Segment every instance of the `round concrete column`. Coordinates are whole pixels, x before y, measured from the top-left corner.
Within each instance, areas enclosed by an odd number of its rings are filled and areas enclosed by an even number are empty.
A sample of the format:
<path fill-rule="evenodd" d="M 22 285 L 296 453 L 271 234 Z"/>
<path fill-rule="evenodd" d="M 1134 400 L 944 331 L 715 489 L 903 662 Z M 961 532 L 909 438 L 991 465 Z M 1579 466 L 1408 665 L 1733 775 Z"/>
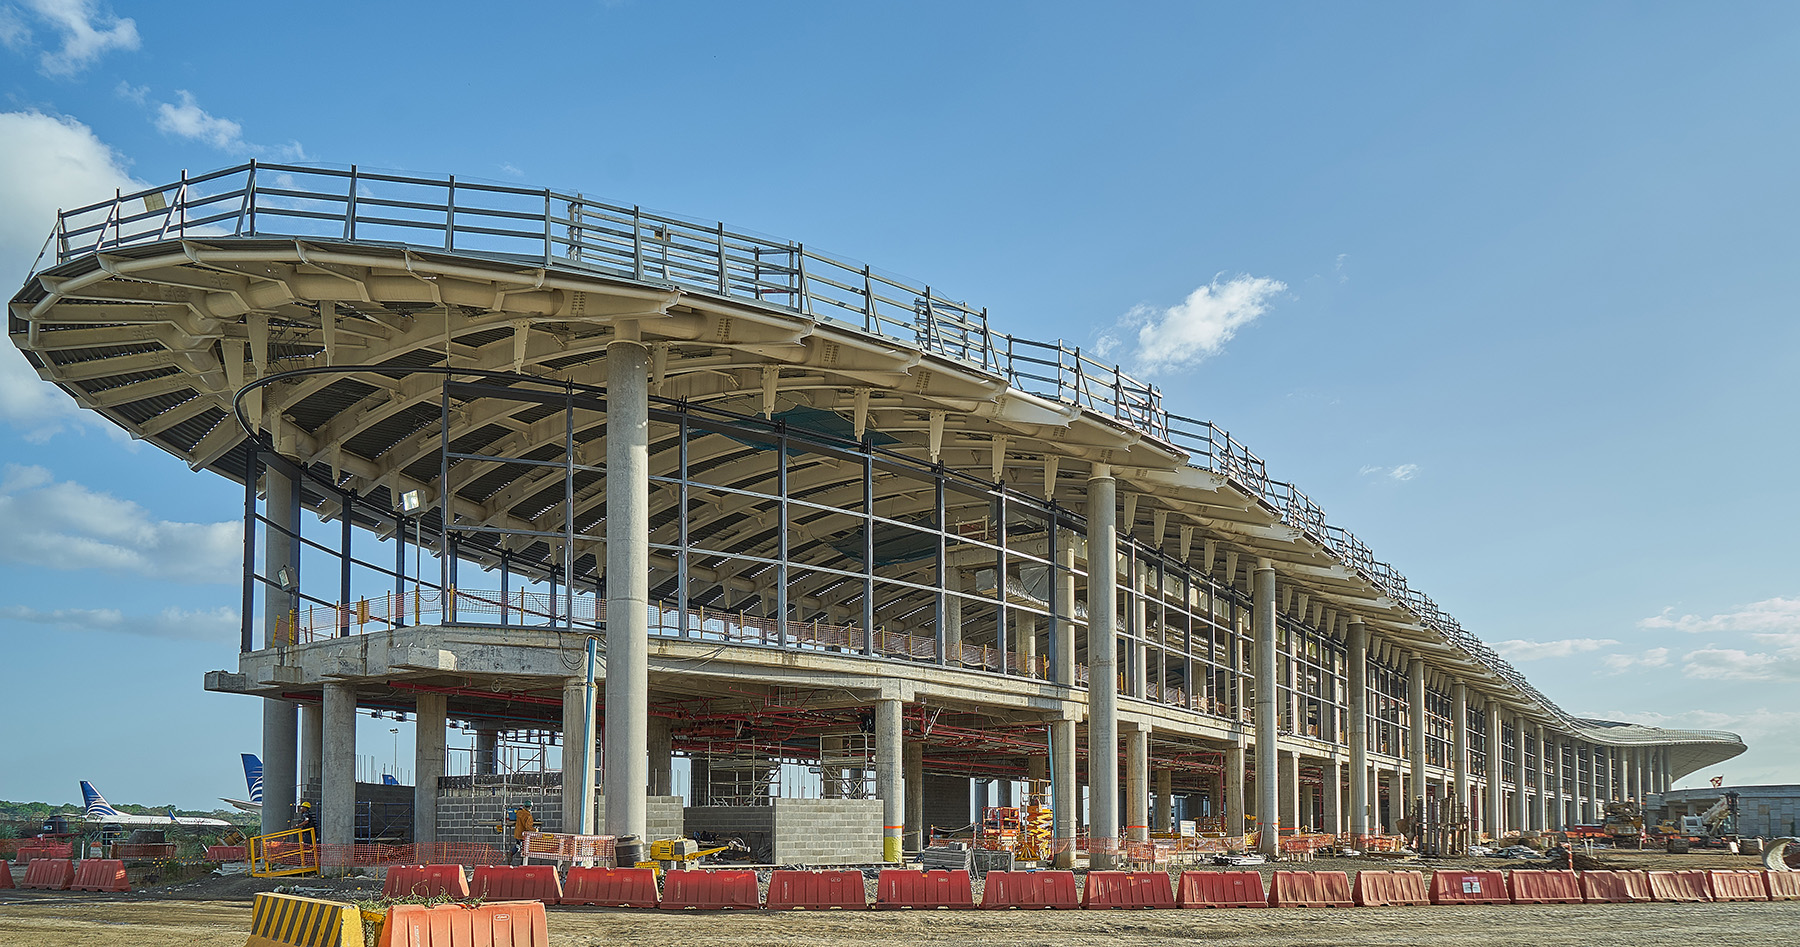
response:
<path fill-rule="evenodd" d="M 883 803 L 883 860 L 897 864 L 902 859 L 903 833 L 905 829 L 901 701 L 897 699 L 883 699 L 876 702 L 875 738 L 877 788 Z"/>
<path fill-rule="evenodd" d="M 1470 786 L 1467 691 L 1466 687 L 1460 680 L 1452 688 L 1452 780 L 1455 805 L 1465 810 L 1470 805 Z"/>
<path fill-rule="evenodd" d="M 264 645 L 280 654 L 293 643 L 292 614 L 299 604 L 300 538 L 300 489 L 297 481 L 275 465 L 264 469 L 265 516 L 270 522 L 265 528 L 263 574 L 271 579 L 264 591 Z M 288 700 L 264 699 L 262 710 L 262 759 L 264 767 L 263 806 L 260 817 L 262 835 L 283 831 L 291 827 L 296 802 L 298 735 L 297 704 Z M 292 589 L 283 589 L 275 579 L 285 567 L 292 580 Z"/>
<path fill-rule="evenodd" d="M 1118 738 L 1117 702 L 1118 694 L 1116 617 L 1117 613 L 1117 538 L 1116 483 L 1108 465 L 1095 464 L 1088 482 L 1088 572 L 1087 593 L 1089 681 L 1089 706 L 1090 866 L 1103 870 L 1115 866 L 1119 827 Z"/>
<path fill-rule="evenodd" d="M 1129 839 L 1133 841 L 1147 841 L 1149 836 L 1148 800 L 1149 790 L 1148 757 L 1148 743 L 1149 729 L 1142 724 L 1130 725 L 1126 732 L 1126 799 L 1127 803 L 1126 824 Z"/>
<path fill-rule="evenodd" d="M 648 572 L 649 568 L 648 349 L 637 340 L 621 338 L 607 346 L 607 380 L 606 572 L 605 771 L 607 775 L 605 835 L 647 837 L 648 739 Z"/>
<path fill-rule="evenodd" d="M 1486 705 L 1486 796 L 1483 817 L 1483 826 L 1494 840 L 1498 840 L 1505 830 L 1502 783 L 1503 743 L 1501 708 L 1498 701 L 1489 698 Z"/>
<path fill-rule="evenodd" d="M 1078 808 L 1077 768 L 1075 746 L 1075 722 L 1071 719 L 1062 718 L 1050 721 L 1049 732 L 1054 844 L 1058 846 L 1053 859 L 1054 867 L 1067 871 L 1074 866 L 1076 828 L 1076 816 Z"/>
<path fill-rule="evenodd" d="M 1225 835 L 1234 837 L 1245 834 L 1247 817 L 1246 810 L 1246 791 L 1245 787 L 1247 763 L 1245 744 L 1240 739 L 1233 742 L 1225 751 L 1224 798 Z"/>
<path fill-rule="evenodd" d="M 356 808 L 356 690 L 352 683 L 328 682 L 323 685 L 323 741 L 319 840 L 323 845 L 344 847 L 320 853 L 321 873 L 330 876 L 342 875 L 349 867 L 348 847 L 355 842 Z"/>
<path fill-rule="evenodd" d="M 428 844 L 437 842 L 437 791 L 439 778 L 444 775 L 446 751 L 447 699 L 443 694 L 420 692 L 416 698 L 415 717 L 414 843 Z"/>
<path fill-rule="evenodd" d="M 1368 766 L 1367 652 L 1368 640 L 1366 625 L 1354 615 L 1349 621 L 1346 638 L 1348 702 L 1347 706 L 1350 778 L 1349 831 L 1354 836 L 1368 835 L 1371 809 L 1367 776 Z"/>
<path fill-rule="evenodd" d="M 905 817 L 904 850 L 916 852 L 924 848 L 924 819 L 923 744 L 914 740 L 906 744 L 903 751 L 905 806 Z"/>
<path fill-rule="evenodd" d="M 1278 855 L 1280 824 L 1280 786 L 1278 756 L 1278 701 L 1275 590 L 1275 573 L 1271 560 L 1263 559 L 1257 561 L 1253 582 L 1253 622 L 1255 685 L 1255 775 L 1257 798 L 1256 815 L 1259 834 L 1259 851 L 1266 855 Z"/>
<path fill-rule="evenodd" d="M 1414 802 L 1423 798 L 1427 779 L 1427 727 L 1425 673 L 1425 664 L 1421 658 L 1413 658 L 1408 665 L 1409 737 L 1408 741 L 1409 759 L 1409 794 L 1405 802 L 1405 811 L 1410 814 Z"/>

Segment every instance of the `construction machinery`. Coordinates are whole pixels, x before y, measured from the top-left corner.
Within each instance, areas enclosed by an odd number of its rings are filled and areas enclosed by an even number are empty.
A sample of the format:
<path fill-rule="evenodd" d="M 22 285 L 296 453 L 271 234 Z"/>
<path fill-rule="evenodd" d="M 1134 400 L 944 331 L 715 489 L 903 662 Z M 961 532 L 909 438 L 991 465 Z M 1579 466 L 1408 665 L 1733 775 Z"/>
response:
<path fill-rule="evenodd" d="M 733 839 L 719 845 L 703 848 L 700 842 L 690 838 L 681 837 L 651 841 L 648 848 L 648 860 L 636 862 L 635 866 L 641 868 L 647 867 L 662 870 L 685 869 L 709 857 L 741 853 L 741 857 L 747 857 L 750 851 L 741 840 Z"/>
<path fill-rule="evenodd" d="M 1735 792 L 1726 792 L 1710 807 L 1699 815 L 1682 815 L 1673 833 L 1674 837 L 1685 838 L 1693 847 L 1722 846 L 1736 840 L 1739 805 L 1739 794 Z"/>
<path fill-rule="evenodd" d="M 1019 861 L 1043 861 L 1051 856 L 1052 816 L 1049 804 L 1049 783 L 1044 780 L 1031 780 L 1025 784 L 1022 801 L 1024 805 L 1017 807 L 986 807 L 974 833 L 974 847 L 981 850 L 1011 852 Z"/>
<path fill-rule="evenodd" d="M 1602 826 L 1605 835 L 1616 848 L 1642 848 L 1645 836 L 1645 825 L 1642 808 L 1635 802 L 1627 800 L 1605 802 Z"/>

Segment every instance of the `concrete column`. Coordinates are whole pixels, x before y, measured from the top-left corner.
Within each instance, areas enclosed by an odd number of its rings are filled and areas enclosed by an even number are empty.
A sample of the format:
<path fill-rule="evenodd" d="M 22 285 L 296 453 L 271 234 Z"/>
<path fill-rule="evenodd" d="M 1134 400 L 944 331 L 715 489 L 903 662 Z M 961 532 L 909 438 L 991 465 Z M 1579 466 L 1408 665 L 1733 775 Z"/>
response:
<path fill-rule="evenodd" d="M 1253 621 L 1255 688 L 1255 777 L 1257 796 L 1256 812 L 1261 853 L 1270 856 L 1278 854 L 1281 819 L 1279 791 L 1278 734 L 1279 687 L 1276 674 L 1277 664 L 1275 592 L 1275 574 L 1271 560 L 1259 558 L 1253 576 Z"/>
<path fill-rule="evenodd" d="M 1647 803 L 1650 795 L 1654 792 L 1651 767 L 1652 751 L 1646 748 L 1641 748 L 1635 751 L 1638 762 L 1638 782 L 1640 802 Z"/>
<path fill-rule="evenodd" d="M 1547 780 L 1548 764 L 1543 729 L 1539 726 L 1532 726 L 1530 740 L 1535 742 L 1538 762 L 1535 784 L 1535 792 L 1532 811 L 1532 827 L 1540 831 L 1549 829 L 1547 812 L 1548 788 Z"/>
<path fill-rule="evenodd" d="M 1057 620 L 1052 630 L 1055 637 L 1053 644 L 1052 678 L 1055 683 L 1067 686 L 1073 686 L 1076 649 L 1076 598 L 1074 569 L 1076 559 L 1075 536 L 1072 531 L 1058 529 L 1058 579 L 1055 590 L 1058 602 Z"/>
<path fill-rule="evenodd" d="M 896 863 L 901 861 L 902 835 L 905 828 L 902 758 L 902 708 L 900 699 L 887 698 L 876 701 L 875 739 L 877 786 L 883 805 L 884 830 L 883 845 L 883 861 Z"/>
<path fill-rule="evenodd" d="M 1410 790 L 1406 810 L 1410 814 L 1412 800 L 1424 797 L 1426 782 L 1427 751 L 1426 743 L 1427 725 L 1425 679 L 1425 664 L 1422 658 L 1413 658 L 1408 665 L 1409 755 L 1409 776 L 1408 783 Z"/>
<path fill-rule="evenodd" d="M 1125 727 L 1126 758 L 1126 818 L 1127 838 L 1133 841 L 1147 841 L 1149 834 L 1148 802 L 1149 788 L 1148 755 L 1148 728 L 1141 724 L 1127 723 Z"/>
<path fill-rule="evenodd" d="M 1582 809 L 1582 823 L 1587 824 L 1597 823 L 1600 810 L 1599 760 L 1594 744 L 1583 743 L 1578 746 L 1586 764 L 1586 799 Z"/>
<path fill-rule="evenodd" d="M 300 756 L 299 785 L 300 793 L 303 797 L 309 787 L 321 780 L 322 743 L 323 737 L 323 703 L 310 703 L 298 704 L 300 731 Z"/>
<path fill-rule="evenodd" d="M 1369 827 L 1371 811 L 1369 784 L 1366 774 L 1369 766 L 1367 750 L 1368 734 L 1367 699 L 1367 630 L 1360 618 L 1352 616 L 1348 625 L 1346 639 L 1349 763 L 1350 770 L 1349 831 L 1353 836 L 1370 834 Z"/>
<path fill-rule="evenodd" d="M 840 757 L 843 749 L 843 737 L 826 736 L 820 738 L 822 798 L 839 798 L 843 771 L 837 765 L 826 765 L 826 757 Z"/>
<path fill-rule="evenodd" d="M 1338 758 L 1334 757 L 1325 761 L 1322 767 L 1322 778 L 1323 832 L 1335 835 L 1342 834 L 1345 830 L 1343 814 L 1343 764 Z"/>
<path fill-rule="evenodd" d="M 497 771 L 499 734 L 496 729 L 484 728 L 476 731 L 473 759 L 473 773 L 477 775 L 493 775 Z"/>
<path fill-rule="evenodd" d="M 1467 808 L 1470 800 L 1470 787 L 1467 692 L 1466 685 L 1459 681 L 1452 687 L 1452 797 L 1457 806 Z"/>
<path fill-rule="evenodd" d="M 648 350 L 636 337 L 636 324 L 620 324 L 607 352 L 607 381 L 606 574 L 606 648 L 604 769 L 607 775 L 605 835 L 647 837 L 648 745 L 648 669 L 649 471 Z"/>
<path fill-rule="evenodd" d="M 1521 715 L 1515 715 L 1513 722 L 1515 731 L 1514 759 L 1512 769 L 1513 796 L 1511 801 L 1509 826 L 1517 830 L 1523 830 L 1530 826 L 1527 799 L 1528 795 L 1527 776 L 1525 757 L 1527 725 L 1525 718 Z"/>
<path fill-rule="evenodd" d="M 1174 819 L 1172 771 L 1162 767 L 1154 772 L 1155 788 L 1155 804 L 1152 821 L 1153 831 L 1159 833 L 1171 833 L 1175 830 Z"/>
<path fill-rule="evenodd" d="M 1489 698 L 1486 704 L 1486 797 L 1483 816 L 1483 827 L 1496 842 L 1505 831 L 1502 782 L 1503 746 L 1501 707 L 1498 701 Z"/>
<path fill-rule="evenodd" d="M 948 594 L 944 598 L 944 627 L 939 631 L 944 643 L 945 662 L 952 667 L 961 667 L 962 631 L 962 600 L 958 595 Z M 951 571 L 949 583 L 949 591 L 961 591 L 964 587 L 960 572 Z"/>
<path fill-rule="evenodd" d="M 1290 833 L 1298 829 L 1302 814 L 1299 794 L 1298 753 L 1293 750 L 1283 749 L 1278 753 L 1279 784 L 1278 823 L 1280 828 Z"/>
<path fill-rule="evenodd" d="M 1380 769 L 1371 763 L 1364 774 L 1365 791 L 1369 806 L 1368 823 L 1368 835 L 1381 835 L 1385 813 L 1380 806 L 1381 792 Z"/>
<path fill-rule="evenodd" d="M 1088 598 L 1089 718 L 1090 864 L 1095 869 L 1113 868 L 1118 836 L 1118 747 L 1116 641 L 1117 587 L 1116 482 L 1108 465 L 1094 464 L 1088 483 Z"/>
<path fill-rule="evenodd" d="M 1075 738 L 1075 722 L 1071 719 L 1057 719 L 1050 722 L 1050 763 L 1052 790 L 1053 841 L 1058 847 L 1054 854 L 1054 868 L 1067 870 L 1073 867 L 1079 794 L 1077 784 Z"/>
<path fill-rule="evenodd" d="M 276 525 L 298 533 L 300 524 L 300 489 L 298 483 L 275 466 L 264 470 L 265 515 L 272 523 L 265 530 L 264 575 L 271 579 L 264 591 L 264 646 L 283 654 L 292 641 L 290 614 L 297 608 L 300 559 L 300 540 L 276 531 Z M 269 698 L 263 700 L 261 757 L 264 767 L 264 789 L 260 828 L 263 835 L 290 829 L 296 805 L 298 724 L 296 703 Z M 275 578 L 285 566 L 293 580 L 294 591 L 283 590 Z"/>
<path fill-rule="evenodd" d="M 1397 833 L 1399 827 L 1408 814 L 1410 807 L 1408 803 L 1409 795 L 1406 790 L 1403 771 L 1397 767 L 1389 773 L 1389 802 L 1387 826 L 1389 833 Z"/>
<path fill-rule="evenodd" d="M 354 843 L 356 819 L 356 690 L 353 684 L 332 681 L 323 684 L 323 749 L 321 763 L 321 798 L 318 818 L 320 826 L 319 840 L 322 844 L 347 846 Z M 322 874 L 341 875 L 348 866 L 322 864 Z M 267 804 L 267 788 L 265 784 L 265 804 Z"/>
<path fill-rule="evenodd" d="M 565 679 L 563 690 L 562 721 L 562 768 L 563 772 L 562 813 L 563 833 L 579 834 L 584 810 L 591 812 L 595 802 L 593 786 L 594 757 L 593 748 L 587 745 L 584 734 L 589 690 L 583 677 Z M 610 742 L 611 734 L 608 730 L 606 742 Z M 609 784 L 621 781 L 609 778 Z M 610 792 L 607 806 L 611 808 Z"/>
<path fill-rule="evenodd" d="M 924 846 L 924 799 L 923 744 L 914 740 L 904 746 L 903 753 L 905 792 L 905 840 L 903 848 L 907 851 L 921 851 Z"/>
<path fill-rule="evenodd" d="M 438 779 L 444 775 L 446 751 L 447 697 L 442 694 L 420 692 L 416 698 L 415 719 L 414 843 L 436 843 Z"/>
<path fill-rule="evenodd" d="M 1246 822 L 1246 795 L 1245 791 L 1246 759 L 1245 745 L 1240 737 L 1225 750 L 1224 777 L 1224 796 L 1223 803 L 1225 835 L 1234 837 L 1245 834 Z"/>
<path fill-rule="evenodd" d="M 1605 746 L 1596 746 L 1597 776 L 1599 792 L 1597 799 L 1600 804 L 1596 806 L 1596 814 L 1597 818 L 1604 813 L 1604 803 L 1615 799 L 1612 766 L 1612 754 L 1610 748 Z"/>
<path fill-rule="evenodd" d="M 648 773 L 647 794 L 653 796 L 667 796 L 672 794 L 673 774 L 672 720 L 665 717 L 652 717 L 647 720 L 647 755 Z"/>
<path fill-rule="evenodd" d="M 1561 760 L 1559 738 L 1546 729 L 1543 733 L 1543 753 L 1540 757 L 1540 767 L 1546 766 L 1546 758 L 1549 762 L 1546 768 L 1549 791 L 1545 829 L 1551 831 L 1558 831 L 1563 827 L 1564 817 L 1562 779 L 1563 775 Z"/>

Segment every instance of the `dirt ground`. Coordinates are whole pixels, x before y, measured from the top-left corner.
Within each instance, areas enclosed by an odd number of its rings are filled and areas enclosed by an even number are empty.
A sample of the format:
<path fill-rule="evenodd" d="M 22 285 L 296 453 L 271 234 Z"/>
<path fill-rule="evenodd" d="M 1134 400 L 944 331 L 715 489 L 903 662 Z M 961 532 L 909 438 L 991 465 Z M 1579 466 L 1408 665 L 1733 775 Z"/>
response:
<path fill-rule="evenodd" d="M 1458 947 L 1749 947 L 1800 944 L 1800 902 L 1728 904 L 1548 905 L 1311 910 L 940 912 L 673 912 L 551 907 L 549 925 L 552 947 L 584 947 L 729 943 L 735 947 L 854 944 L 860 947 L 914 947 L 923 943 L 1004 944 L 1014 947 L 1225 942 L 1237 945 L 1452 945 Z M 248 934 L 252 894 L 280 886 L 314 896 L 350 901 L 377 893 L 379 880 L 253 879 L 241 875 L 187 880 L 116 895 L 57 892 L 0 891 L 0 943 L 56 947 L 240 947 Z M 1680 855 L 1602 852 L 1610 867 L 1626 868 L 1751 868 L 1755 859 L 1717 854 Z M 1363 859 L 1321 858 L 1312 863 L 1279 867 L 1344 870 L 1416 866 Z M 1418 868 L 1522 868 L 1534 863 L 1460 858 L 1420 863 Z"/>

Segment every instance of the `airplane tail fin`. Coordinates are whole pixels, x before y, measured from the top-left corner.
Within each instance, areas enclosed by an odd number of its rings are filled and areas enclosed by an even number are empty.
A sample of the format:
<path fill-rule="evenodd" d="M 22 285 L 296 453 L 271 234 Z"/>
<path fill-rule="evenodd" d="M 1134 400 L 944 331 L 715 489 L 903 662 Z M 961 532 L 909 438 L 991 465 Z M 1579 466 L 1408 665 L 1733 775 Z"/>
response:
<path fill-rule="evenodd" d="M 244 752 L 241 756 L 249 795 L 249 802 L 260 805 L 263 800 L 263 766 L 261 760 L 254 754 Z"/>
<path fill-rule="evenodd" d="M 119 813 L 108 804 L 102 795 L 88 781 L 82 780 L 80 785 L 84 800 L 86 814 L 90 816 L 104 817 L 115 816 Z"/>

